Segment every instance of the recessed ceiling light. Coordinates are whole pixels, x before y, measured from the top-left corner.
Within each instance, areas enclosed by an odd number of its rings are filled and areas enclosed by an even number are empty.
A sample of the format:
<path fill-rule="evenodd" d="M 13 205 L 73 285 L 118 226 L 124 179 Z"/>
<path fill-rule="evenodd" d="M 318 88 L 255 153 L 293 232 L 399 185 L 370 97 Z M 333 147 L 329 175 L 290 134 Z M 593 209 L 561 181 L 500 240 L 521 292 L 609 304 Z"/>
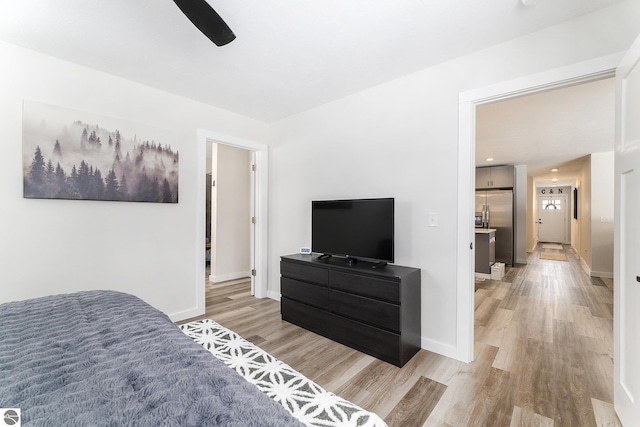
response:
<path fill-rule="evenodd" d="M 552 182 L 556 182 L 559 180 L 557 178 L 553 178 L 552 181 Z"/>
<path fill-rule="evenodd" d="M 492 161 L 495 159 L 490 157 L 485 159 L 487 160 L 485 161 Z"/>
<path fill-rule="evenodd" d="M 556 172 L 559 170 L 556 168 L 552 169 L 551 168 L 551 172 Z"/>

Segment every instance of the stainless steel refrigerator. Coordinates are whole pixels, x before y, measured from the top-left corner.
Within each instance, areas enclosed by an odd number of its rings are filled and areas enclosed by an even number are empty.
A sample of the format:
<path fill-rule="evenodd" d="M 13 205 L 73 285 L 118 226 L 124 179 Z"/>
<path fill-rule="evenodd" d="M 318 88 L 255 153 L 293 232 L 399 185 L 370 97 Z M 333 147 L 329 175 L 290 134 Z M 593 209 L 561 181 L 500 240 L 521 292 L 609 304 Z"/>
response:
<path fill-rule="evenodd" d="M 495 258 L 496 262 L 503 262 L 505 265 L 514 266 L 514 203 L 512 190 L 476 190 L 475 212 L 482 215 L 482 227 L 487 228 L 496 229 L 495 240 Z"/>

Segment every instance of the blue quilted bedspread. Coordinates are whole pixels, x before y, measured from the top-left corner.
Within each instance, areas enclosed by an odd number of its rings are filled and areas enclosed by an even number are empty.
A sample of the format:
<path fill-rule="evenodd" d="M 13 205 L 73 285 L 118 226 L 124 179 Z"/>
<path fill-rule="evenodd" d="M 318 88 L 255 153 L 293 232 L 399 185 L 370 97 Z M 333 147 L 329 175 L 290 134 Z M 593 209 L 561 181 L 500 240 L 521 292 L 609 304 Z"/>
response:
<path fill-rule="evenodd" d="M 180 331 L 165 315 L 134 296 L 113 291 L 91 291 L 8 303 L 0 305 L 0 408 L 21 408 L 23 426 L 292 426 L 302 425 L 279 405 Z"/>

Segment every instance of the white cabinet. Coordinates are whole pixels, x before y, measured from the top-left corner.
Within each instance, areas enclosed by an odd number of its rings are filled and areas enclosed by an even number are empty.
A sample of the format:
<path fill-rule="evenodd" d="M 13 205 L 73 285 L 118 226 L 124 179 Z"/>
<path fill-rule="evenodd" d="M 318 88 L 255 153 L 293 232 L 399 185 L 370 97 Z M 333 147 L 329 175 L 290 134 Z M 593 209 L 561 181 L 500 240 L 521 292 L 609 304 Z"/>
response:
<path fill-rule="evenodd" d="M 499 188 L 514 188 L 514 166 L 510 165 L 505 166 L 500 166 L 476 168 L 476 189 Z"/>

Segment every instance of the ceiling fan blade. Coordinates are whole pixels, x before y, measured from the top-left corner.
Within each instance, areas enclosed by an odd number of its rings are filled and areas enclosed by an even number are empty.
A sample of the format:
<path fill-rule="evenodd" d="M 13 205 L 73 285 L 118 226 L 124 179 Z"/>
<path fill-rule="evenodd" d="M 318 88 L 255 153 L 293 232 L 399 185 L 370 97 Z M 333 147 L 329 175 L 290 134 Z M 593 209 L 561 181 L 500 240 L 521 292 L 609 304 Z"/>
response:
<path fill-rule="evenodd" d="M 223 46 L 233 41 L 236 37 L 233 32 L 213 8 L 208 4 L 206 0 L 173 0 L 176 4 L 193 24 L 207 37 L 218 46 Z"/>

